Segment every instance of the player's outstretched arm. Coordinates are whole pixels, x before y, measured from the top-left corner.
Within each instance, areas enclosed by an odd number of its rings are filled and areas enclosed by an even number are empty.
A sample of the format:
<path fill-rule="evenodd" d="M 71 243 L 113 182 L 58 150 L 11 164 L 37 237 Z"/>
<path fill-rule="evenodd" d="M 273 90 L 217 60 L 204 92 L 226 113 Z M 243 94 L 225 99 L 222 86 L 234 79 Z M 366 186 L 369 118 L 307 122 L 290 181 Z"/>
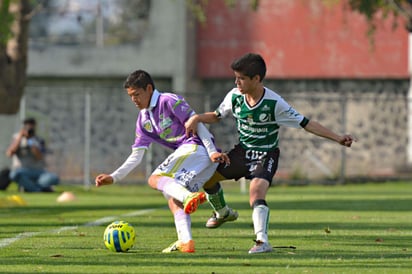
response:
<path fill-rule="evenodd" d="M 358 141 L 354 137 L 349 134 L 341 135 L 339 135 L 335 133 L 329 129 L 323 126 L 319 123 L 315 121 L 310 120 L 309 122 L 304 129 L 309 132 L 316 135 L 335 141 L 340 144 L 347 147 L 351 147 L 352 143 Z"/>
<path fill-rule="evenodd" d="M 190 135 L 197 135 L 197 127 L 199 122 L 208 123 L 214 123 L 219 121 L 219 119 L 216 114 L 215 112 L 205 112 L 207 113 L 199 114 L 195 114 L 192 116 L 185 122 L 186 134 L 187 137 L 190 137 Z"/>
<path fill-rule="evenodd" d="M 100 187 L 100 186 L 113 184 L 113 177 L 107 174 L 101 174 L 97 176 L 95 180 L 96 187 Z"/>

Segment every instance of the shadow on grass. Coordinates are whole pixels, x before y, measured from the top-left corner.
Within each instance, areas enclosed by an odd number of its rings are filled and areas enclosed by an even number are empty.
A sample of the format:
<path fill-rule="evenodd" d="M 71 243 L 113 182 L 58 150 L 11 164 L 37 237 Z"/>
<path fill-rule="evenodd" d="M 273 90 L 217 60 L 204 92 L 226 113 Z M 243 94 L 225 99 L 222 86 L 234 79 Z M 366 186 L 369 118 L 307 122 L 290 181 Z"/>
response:
<path fill-rule="evenodd" d="M 277 201 L 270 197 L 266 200 L 271 210 L 317 210 L 350 211 L 402 211 L 412 211 L 412 204 L 411 199 L 398 199 L 394 198 L 380 199 L 342 199 L 336 198 L 330 199 L 310 200 L 300 199 L 297 201 Z M 231 202 L 230 198 L 225 199 L 229 206 L 235 209 L 250 209 L 248 202 L 248 197 L 245 197 L 245 202 Z"/>
<path fill-rule="evenodd" d="M 139 269 L 144 273 L 143 269 L 163 269 L 163 271 L 176 269 L 187 270 L 191 268 L 199 270 L 207 267 L 209 274 L 220 268 L 228 270 L 238 269 L 238 273 L 251 268 L 258 274 L 260 269 L 271 269 L 275 272 L 276 267 L 284 267 L 289 264 L 296 269 L 303 269 L 321 267 L 327 267 L 337 270 L 356 265 L 357 270 L 363 270 L 378 269 L 382 271 L 395 268 L 393 260 L 397 260 L 396 268 L 400 270 L 407 270 L 410 266 L 408 262 L 410 254 L 406 252 L 378 253 L 374 251 L 366 252 L 356 252 L 356 250 L 343 250 L 335 247 L 333 250 L 329 249 L 310 250 L 310 249 L 297 250 L 293 252 L 288 252 L 276 250 L 271 253 L 248 255 L 245 250 L 233 249 L 229 250 L 223 249 L 210 249 L 190 254 L 177 253 L 165 254 L 148 249 L 134 250 L 124 253 L 114 254 L 96 250 L 94 259 L 88 256 L 88 261 L 80 256 L 65 256 L 63 252 L 60 257 L 55 258 L 51 257 L 30 255 L 25 258 L 14 256 L 8 257 L 5 266 L 25 265 L 26 261 L 36 261 L 37 265 L 61 268 L 70 266 L 81 267 L 98 266 L 104 269 L 120 269 L 126 265 L 130 270 Z"/>

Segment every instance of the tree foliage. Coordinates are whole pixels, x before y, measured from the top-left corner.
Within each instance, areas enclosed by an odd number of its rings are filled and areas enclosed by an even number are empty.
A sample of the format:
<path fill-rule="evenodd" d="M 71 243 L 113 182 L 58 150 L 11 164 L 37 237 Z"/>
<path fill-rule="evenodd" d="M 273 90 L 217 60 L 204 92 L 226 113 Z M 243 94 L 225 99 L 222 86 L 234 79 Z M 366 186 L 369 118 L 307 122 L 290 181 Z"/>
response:
<path fill-rule="evenodd" d="M 348 5 L 351 10 L 356 11 L 365 16 L 368 22 L 369 26 L 369 35 L 372 35 L 376 29 L 376 22 L 378 14 L 382 14 L 383 18 L 387 18 L 390 14 L 395 17 L 401 16 L 406 19 L 406 27 L 408 31 L 412 31 L 412 0 L 345 0 L 346 4 Z"/>
<path fill-rule="evenodd" d="M 9 13 L 10 1 L 11 0 L 3 0 L 0 4 L 0 44 L 4 47 L 11 36 L 10 28 L 13 20 L 13 16 Z"/>

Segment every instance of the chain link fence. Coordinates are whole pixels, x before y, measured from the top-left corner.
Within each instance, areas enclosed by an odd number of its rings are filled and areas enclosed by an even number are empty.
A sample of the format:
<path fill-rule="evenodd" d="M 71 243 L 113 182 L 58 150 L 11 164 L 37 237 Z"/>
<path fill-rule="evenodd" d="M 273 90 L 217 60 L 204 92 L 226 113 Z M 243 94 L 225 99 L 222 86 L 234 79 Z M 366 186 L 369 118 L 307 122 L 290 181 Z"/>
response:
<path fill-rule="evenodd" d="M 280 132 L 281 155 L 275 182 L 318 182 L 325 181 L 333 183 L 343 182 L 349 178 L 368 178 L 400 176 L 408 171 L 406 162 L 407 130 L 407 96 L 405 92 L 322 92 L 304 92 L 283 94 L 284 98 L 300 112 L 309 118 L 316 120 L 338 133 L 349 132 L 359 138 L 352 148 L 344 148 L 331 141 L 323 139 L 298 129 L 282 128 Z M 60 175 L 63 181 L 83 183 L 87 186 L 93 183 L 94 177 L 101 172 L 110 173 L 121 165 L 130 153 L 134 140 L 135 124 L 138 111 L 120 85 L 96 85 L 49 84 L 27 86 L 21 110 L 20 117 L 35 117 L 38 121 L 38 134 L 44 138 L 48 144 L 49 154 L 47 160 L 49 169 Z M 152 145 L 141 164 L 125 180 L 132 182 L 143 182 L 151 172 L 171 151 L 158 145 Z M 237 142 L 237 134 L 233 119 L 225 119 L 220 123 L 209 126 L 216 138 L 218 146 L 227 151 Z M 213 110 L 223 98 L 224 94 L 205 93 L 187 95 L 189 101 L 203 102 L 202 106 L 191 105 L 197 110 Z"/>

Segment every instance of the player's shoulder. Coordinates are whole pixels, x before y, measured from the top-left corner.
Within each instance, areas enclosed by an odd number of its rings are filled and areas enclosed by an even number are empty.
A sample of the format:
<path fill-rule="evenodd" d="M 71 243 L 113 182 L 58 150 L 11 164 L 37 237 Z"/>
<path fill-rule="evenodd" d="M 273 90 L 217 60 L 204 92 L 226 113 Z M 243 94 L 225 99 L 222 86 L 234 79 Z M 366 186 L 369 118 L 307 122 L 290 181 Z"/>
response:
<path fill-rule="evenodd" d="M 226 98 L 231 98 L 231 100 L 235 100 L 234 99 L 239 97 L 243 97 L 243 95 L 239 90 L 239 89 L 235 87 L 235 88 L 232 89 L 227 93 Z"/>
<path fill-rule="evenodd" d="M 184 97 L 183 96 L 176 93 L 170 92 L 161 92 L 159 96 L 159 100 L 163 102 L 169 102 L 184 101 Z"/>
<path fill-rule="evenodd" d="M 237 95 L 242 95 L 242 94 L 237 87 L 232 88 L 228 93 L 230 94 Z"/>
<path fill-rule="evenodd" d="M 265 99 L 279 100 L 283 98 L 275 91 L 266 87 L 264 87 L 265 89 L 265 93 L 264 95 Z"/>

